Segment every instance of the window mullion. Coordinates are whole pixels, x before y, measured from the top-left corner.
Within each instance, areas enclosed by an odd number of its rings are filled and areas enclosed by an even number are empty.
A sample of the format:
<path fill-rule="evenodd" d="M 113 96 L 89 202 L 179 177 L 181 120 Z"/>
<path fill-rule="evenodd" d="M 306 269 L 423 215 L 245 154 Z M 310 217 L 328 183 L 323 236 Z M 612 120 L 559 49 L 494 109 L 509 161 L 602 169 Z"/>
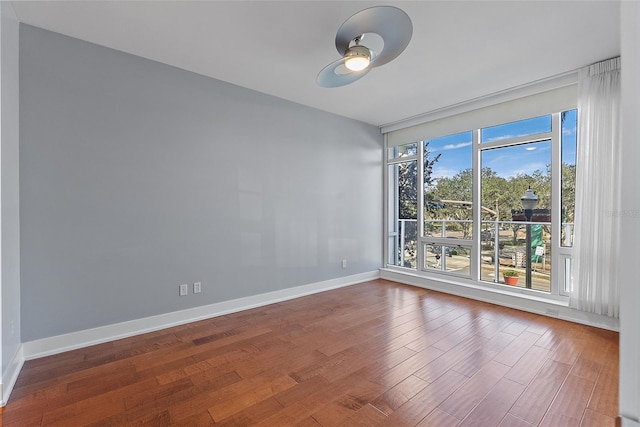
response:
<path fill-rule="evenodd" d="M 544 133 L 536 134 L 520 136 L 519 137 L 507 138 L 489 142 L 481 143 L 482 149 L 486 149 L 507 147 L 520 144 L 527 143 L 542 141 L 552 139 L 552 132 L 546 132 Z"/>
<path fill-rule="evenodd" d="M 383 255 L 382 266 L 387 268 L 389 261 L 389 238 L 392 231 L 389 226 L 390 218 L 389 211 L 390 207 L 389 192 L 390 194 L 389 183 L 389 167 L 387 162 L 386 162 L 388 154 L 388 134 L 384 133 L 384 143 L 382 155 L 383 173 L 383 231 L 384 235 L 383 250 Z"/>
<path fill-rule="evenodd" d="M 418 155 L 414 155 L 410 156 L 407 156 L 399 157 L 392 159 L 387 159 L 385 164 L 389 165 L 400 164 L 409 162 L 418 159 Z"/>
<path fill-rule="evenodd" d="M 417 209 L 416 216 L 417 220 L 416 235 L 416 266 L 418 271 L 424 270 L 424 246 L 422 242 L 422 239 L 424 235 L 424 196 L 425 192 L 424 183 L 424 142 L 421 140 L 418 146 L 417 177 L 416 189 L 417 191 Z"/>
<path fill-rule="evenodd" d="M 552 116 L 552 130 L 551 193 L 551 256 L 551 278 L 550 282 L 551 294 L 558 295 L 564 287 L 564 273 L 565 267 L 560 255 L 561 235 L 561 211 L 562 207 L 561 198 L 562 166 L 562 154 L 561 134 L 562 130 L 561 113 L 554 113 Z"/>
<path fill-rule="evenodd" d="M 480 247 L 481 237 L 481 211 L 480 207 L 481 199 L 481 185 L 480 181 L 481 175 L 480 144 L 480 129 L 475 129 L 472 133 L 472 217 L 473 221 L 472 230 L 472 246 L 470 264 L 470 275 L 472 280 L 479 281 L 480 277 L 481 259 L 480 261 L 481 252 Z"/>

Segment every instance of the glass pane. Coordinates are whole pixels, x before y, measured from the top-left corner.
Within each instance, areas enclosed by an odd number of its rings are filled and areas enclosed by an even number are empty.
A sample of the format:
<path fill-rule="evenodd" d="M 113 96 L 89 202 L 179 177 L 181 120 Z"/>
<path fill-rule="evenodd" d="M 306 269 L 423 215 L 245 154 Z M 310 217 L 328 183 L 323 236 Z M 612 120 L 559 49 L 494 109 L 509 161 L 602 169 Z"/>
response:
<path fill-rule="evenodd" d="M 472 131 L 457 134 L 424 141 L 425 170 L 424 227 L 425 236 L 454 237 L 462 239 L 472 239 Z"/>
<path fill-rule="evenodd" d="M 562 130 L 561 137 L 562 144 L 561 157 L 562 178 L 561 176 L 561 210 L 562 226 L 561 245 L 567 247 L 573 247 L 573 232 L 575 205 L 575 183 L 577 136 L 577 110 L 571 110 L 561 113 Z"/>
<path fill-rule="evenodd" d="M 461 275 L 470 276 L 470 258 L 471 250 L 465 247 L 428 244 L 424 244 L 424 262 L 425 270 L 431 270 L 452 272 Z"/>
<path fill-rule="evenodd" d="M 499 140 L 543 133 L 551 131 L 551 115 L 547 115 L 539 117 L 532 118 L 510 123 L 484 128 L 481 131 L 481 143 L 484 143 Z"/>
<path fill-rule="evenodd" d="M 565 268 L 564 287 L 564 293 L 568 293 L 572 292 L 572 283 L 571 278 L 572 270 L 571 272 L 572 264 L 572 258 L 568 257 L 564 260 L 565 264 Z"/>
<path fill-rule="evenodd" d="M 550 228 L 549 224 L 530 224 L 530 231 L 531 263 L 527 264 L 526 250 L 527 244 L 527 225 L 519 222 L 495 221 L 482 221 L 481 260 L 481 280 L 505 284 L 547 292 L 550 292 L 551 261 Z M 506 283 L 512 279 L 505 279 L 504 272 L 511 271 L 514 276 L 518 278 L 517 283 Z M 531 285 L 527 286 L 527 269 L 531 270 Z"/>
<path fill-rule="evenodd" d="M 413 156 L 417 154 L 417 142 L 391 147 L 388 150 L 388 159 L 394 159 L 404 157 Z"/>
<path fill-rule="evenodd" d="M 424 232 L 425 236 L 436 237 L 446 237 L 460 239 L 471 239 L 472 229 L 472 220 L 451 220 L 429 219 L 425 219 L 425 225 Z"/>
<path fill-rule="evenodd" d="M 389 190 L 388 211 L 389 224 L 388 249 L 389 255 L 388 264 L 416 269 L 417 227 L 417 161 L 411 161 L 388 166 L 388 186 Z"/>
<path fill-rule="evenodd" d="M 485 150 L 481 151 L 481 206 L 483 219 L 511 220 L 513 215 L 523 215 L 522 210 L 521 199 L 528 188 L 532 189 L 538 198 L 535 215 L 549 217 L 551 205 L 551 140 Z"/>
<path fill-rule="evenodd" d="M 501 271 L 505 268 L 514 269 L 520 274 L 519 287 L 528 287 L 525 279 L 527 270 L 532 271 L 531 288 L 550 292 L 550 252 L 551 180 L 550 168 L 551 160 L 551 140 L 485 150 L 481 151 L 481 204 L 482 208 L 481 253 L 481 280 L 504 283 Z M 521 199 L 528 188 L 532 189 L 538 198 L 537 207 L 531 211 L 523 211 Z M 532 264 L 526 263 L 527 239 L 531 249 Z M 529 226 L 531 233 L 528 240 L 526 231 Z M 538 267 L 537 263 L 545 263 Z M 536 251 L 540 254 L 535 258 Z"/>

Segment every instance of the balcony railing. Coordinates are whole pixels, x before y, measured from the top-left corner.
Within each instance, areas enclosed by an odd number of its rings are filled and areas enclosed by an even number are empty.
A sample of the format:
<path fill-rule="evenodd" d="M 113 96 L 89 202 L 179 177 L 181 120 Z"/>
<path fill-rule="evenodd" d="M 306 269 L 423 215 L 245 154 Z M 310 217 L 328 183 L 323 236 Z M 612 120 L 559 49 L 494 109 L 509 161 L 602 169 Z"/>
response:
<path fill-rule="evenodd" d="M 391 264 L 411 268 L 416 268 L 417 236 L 417 219 L 398 219 L 398 233 L 390 233 L 389 237 L 390 241 L 389 254 L 391 259 L 389 261 Z"/>
<path fill-rule="evenodd" d="M 551 223 L 535 221 L 482 221 L 481 246 L 481 280 L 497 283 L 505 283 L 504 272 L 508 270 L 514 271 L 519 279 L 515 286 L 522 287 L 528 287 L 525 279 L 528 269 L 531 268 L 531 280 L 530 287 L 534 289 L 549 292 L 551 285 Z M 526 229 L 529 225 L 532 230 L 531 242 L 526 241 Z M 527 249 L 527 244 L 531 245 L 531 259 L 528 263 L 526 257 Z"/>
<path fill-rule="evenodd" d="M 551 276 L 552 266 L 551 223 L 539 221 L 480 221 L 480 281 L 505 284 L 503 273 L 507 270 L 514 270 L 519 277 L 516 287 L 526 287 L 527 269 L 531 271 L 531 289 L 549 292 L 551 289 Z M 418 245 L 422 243 L 424 259 L 421 267 L 428 271 L 443 271 L 469 277 L 473 230 L 472 220 L 425 220 L 425 237 L 418 239 L 417 219 L 399 219 L 397 228 L 398 232 L 390 234 L 390 264 L 413 268 L 418 268 Z M 571 255 L 569 249 L 560 251 L 557 260 L 561 264 L 558 271 L 562 292 L 570 292 L 569 286 Z M 572 246 L 573 223 L 562 223 L 561 247 L 568 247 Z M 531 226 L 532 231 L 531 246 L 531 261 L 527 264 L 526 255 L 526 226 Z"/>

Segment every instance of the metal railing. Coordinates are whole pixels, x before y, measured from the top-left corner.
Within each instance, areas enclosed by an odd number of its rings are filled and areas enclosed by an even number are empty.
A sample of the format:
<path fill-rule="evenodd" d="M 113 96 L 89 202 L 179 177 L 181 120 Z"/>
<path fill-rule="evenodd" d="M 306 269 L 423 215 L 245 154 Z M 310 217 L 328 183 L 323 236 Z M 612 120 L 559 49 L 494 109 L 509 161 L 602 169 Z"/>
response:
<path fill-rule="evenodd" d="M 551 222 L 530 221 L 491 221 L 480 221 L 480 242 L 478 255 L 482 269 L 479 280 L 500 283 L 501 268 L 524 269 L 525 274 L 529 267 L 535 274 L 534 282 L 539 282 L 533 287 L 542 290 L 549 290 L 552 264 L 550 230 L 544 231 L 543 243 L 531 249 L 532 257 L 531 268 L 526 261 L 526 241 L 523 241 L 522 231 L 527 225 L 534 226 L 551 227 Z M 418 245 L 422 244 L 439 247 L 442 252 L 440 256 L 443 260 L 449 248 L 462 247 L 472 249 L 472 237 L 477 231 L 472 228 L 473 220 L 431 219 L 424 221 L 425 236 L 418 236 L 418 225 L 416 219 L 398 219 L 396 232 L 390 233 L 388 238 L 393 239 L 393 246 L 389 248 L 394 258 L 392 264 L 412 268 L 418 268 Z M 562 223 L 561 250 L 556 257 L 559 263 L 557 271 L 561 294 L 568 292 L 570 287 L 571 249 L 573 237 L 573 223 Z M 505 231 L 510 231 L 513 235 L 505 237 Z M 437 270 L 447 270 L 439 265 Z M 433 267 L 428 270 L 434 271 Z"/>

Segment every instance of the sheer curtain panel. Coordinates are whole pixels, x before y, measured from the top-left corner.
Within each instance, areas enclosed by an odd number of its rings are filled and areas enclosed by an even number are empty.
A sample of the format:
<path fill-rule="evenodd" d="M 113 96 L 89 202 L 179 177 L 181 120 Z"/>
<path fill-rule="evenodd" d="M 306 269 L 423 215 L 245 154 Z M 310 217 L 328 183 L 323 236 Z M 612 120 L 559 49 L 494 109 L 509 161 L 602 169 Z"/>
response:
<path fill-rule="evenodd" d="M 570 306 L 584 311 L 619 318 L 619 288 L 618 267 L 621 233 L 620 224 L 621 188 L 620 165 L 621 161 L 620 82 L 620 57 L 587 66 L 579 72 L 578 93 L 578 134 L 576 175 L 574 265 Z"/>

